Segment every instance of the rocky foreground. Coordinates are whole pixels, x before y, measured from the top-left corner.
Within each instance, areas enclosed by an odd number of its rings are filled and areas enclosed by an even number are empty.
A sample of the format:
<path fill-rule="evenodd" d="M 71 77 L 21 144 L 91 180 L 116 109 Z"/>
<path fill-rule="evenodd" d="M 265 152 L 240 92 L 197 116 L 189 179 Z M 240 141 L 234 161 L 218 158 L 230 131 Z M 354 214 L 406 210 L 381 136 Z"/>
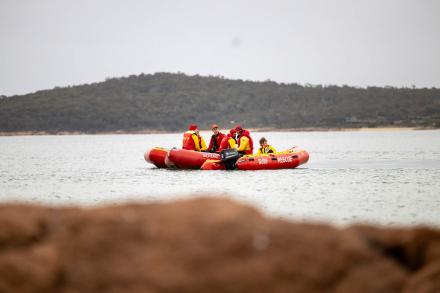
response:
<path fill-rule="evenodd" d="M 22 205 L 0 205 L 0 292 L 171 292 L 440 292 L 440 230 L 420 229 L 381 229 L 372 227 L 358 226 L 340 230 L 329 226 L 312 224 L 299 224 L 265 217 L 255 209 L 224 199 L 209 199 L 204 198 L 163 204 L 133 204 L 91 209 L 38 207 Z"/>

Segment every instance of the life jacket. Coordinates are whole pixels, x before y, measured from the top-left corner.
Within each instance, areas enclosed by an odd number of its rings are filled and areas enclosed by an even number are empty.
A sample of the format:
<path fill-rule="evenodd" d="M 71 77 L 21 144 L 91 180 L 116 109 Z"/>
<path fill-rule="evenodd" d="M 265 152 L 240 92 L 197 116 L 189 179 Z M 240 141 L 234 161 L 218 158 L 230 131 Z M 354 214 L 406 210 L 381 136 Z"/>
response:
<path fill-rule="evenodd" d="M 239 136 L 238 139 L 238 148 L 242 147 L 241 146 L 242 137 L 244 137 L 248 138 L 248 142 L 247 145 L 245 145 L 243 150 L 240 150 L 246 154 L 252 154 L 253 152 L 253 141 L 248 130 L 243 130 Z"/>
<path fill-rule="evenodd" d="M 203 138 L 195 132 L 190 130 L 184 133 L 183 141 L 182 144 L 182 148 L 188 150 L 201 151 L 205 151 L 206 149 L 206 144 Z"/>
<path fill-rule="evenodd" d="M 191 150 L 196 150 L 195 143 L 193 138 L 194 137 L 192 136 L 197 134 L 193 131 L 187 131 L 184 133 L 182 145 L 182 149 Z"/>
<path fill-rule="evenodd" d="M 220 146 L 222 141 L 225 136 L 226 135 L 220 132 L 216 135 L 214 133 L 211 137 L 210 143 L 209 144 L 208 151 L 213 152 L 219 152 Z"/>
<path fill-rule="evenodd" d="M 234 137 L 229 134 L 222 139 L 222 140 L 220 144 L 219 151 L 226 149 L 233 148 L 236 146 L 236 142 L 234 138 Z"/>
<path fill-rule="evenodd" d="M 259 154 L 264 154 L 275 153 L 276 151 L 272 146 L 268 145 L 265 147 L 260 147 L 258 153 Z"/>

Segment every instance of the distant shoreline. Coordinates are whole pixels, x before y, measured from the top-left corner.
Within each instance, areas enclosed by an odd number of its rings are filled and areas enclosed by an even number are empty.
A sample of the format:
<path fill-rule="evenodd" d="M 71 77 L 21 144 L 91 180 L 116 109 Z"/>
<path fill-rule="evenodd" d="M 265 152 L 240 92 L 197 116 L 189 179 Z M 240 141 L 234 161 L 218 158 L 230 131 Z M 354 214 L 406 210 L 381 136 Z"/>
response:
<path fill-rule="evenodd" d="M 286 128 L 248 128 L 253 132 L 340 132 L 349 131 L 372 132 L 383 132 L 406 131 L 431 130 L 438 130 L 440 128 L 426 127 L 401 127 L 392 126 L 388 127 L 361 127 L 357 128 L 343 127 L 328 127 L 330 128 L 319 127 Z M 0 136 L 24 136 L 61 135 L 124 135 L 131 134 L 135 135 L 150 134 L 167 134 L 180 133 L 183 131 L 171 131 L 149 130 L 130 131 L 120 130 L 115 131 L 99 132 L 90 133 L 77 131 L 61 131 L 56 133 L 43 131 L 28 131 L 6 132 L 0 132 Z M 210 131 L 208 130 L 202 130 L 203 131 Z"/>

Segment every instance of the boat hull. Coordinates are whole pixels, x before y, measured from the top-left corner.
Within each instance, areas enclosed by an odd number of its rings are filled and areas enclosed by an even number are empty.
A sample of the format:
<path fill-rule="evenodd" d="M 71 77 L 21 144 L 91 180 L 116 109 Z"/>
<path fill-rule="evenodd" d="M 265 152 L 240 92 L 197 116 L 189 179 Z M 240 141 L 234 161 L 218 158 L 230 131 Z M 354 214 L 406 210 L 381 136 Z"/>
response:
<path fill-rule="evenodd" d="M 258 156 L 257 155 L 245 156 L 237 160 L 236 167 L 239 170 L 265 170 L 286 169 L 290 169 L 295 168 L 299 166 L 308 162 L 309 158 L 308 152 L 302 149 L 294 147 L 283 152 L 275 154 L 262 155 Z M 225 170 L 224 164 L 219 160 L 207 160 L 201 167 L 202 170 Z"/>
<path fill-rule="evenodd" d="M 200 169 L 203 164 L 204 164 L 206 160 L 211 159 L 217 160 L 220 159 L 220 155 L 216 153 L 199 152 L 188 150 L 174 148 L 169 151 L 167 156 L 165 162 L 168 167 L 172 167 L 180 169 Z"/>
<path fill-rule="evenodd" d="M 301 165 L 306 163 L 309 159 L 309 155 L 307 151 L 297 148 L 292 148 L 281 153 L 264 155 L 258 156 L 246 156 L 239 159 L 236 164 L 238 170 L 263 170 L 286 169 L 290 169 L 295 168 Z"/>

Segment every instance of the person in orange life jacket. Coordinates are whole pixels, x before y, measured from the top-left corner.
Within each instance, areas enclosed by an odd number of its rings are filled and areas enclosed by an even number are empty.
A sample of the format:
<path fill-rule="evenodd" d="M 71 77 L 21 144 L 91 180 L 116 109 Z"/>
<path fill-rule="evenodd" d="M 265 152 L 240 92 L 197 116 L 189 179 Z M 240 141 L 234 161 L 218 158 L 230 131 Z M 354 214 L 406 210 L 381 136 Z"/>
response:
<path fill-rule="evenodd" d="M 205 151 L 206 149 L 206 144 L 203 138 L 200 136 L 199 131 L 197 125 L 193 124 L 191 124 L 188 129 L 189 130 L 184 133 L 183 139 L 182 148 L 186 150 L 201 151 Z"/>
<path fill-rule="evenodd" d="M 238 135 L 237 142 L 238 148 L 237 146 L 237 151 L 243 155 L 248 155 L 253 153 L 253 141 L 250 135 L 250 132 L 244 129 L 239 125 L 237 125 L 235 129 Z"/>
<path fill-rule="evenodd" d="M 268 142 L 266 138 L 262 137 L 259 141 L 260 145 L 260 147 L 258 150 L 257 155 L 261 155 L 273 153 L 276 153 L 276 149 L 272 146 L 268 144 Z"/>
<path fill-rule="evenodd" d="M 225 136 L 225 134 L 221 133 L 217 124 L 213 124 L 211 127 L 212 132 L 213 130 L 213 136 L 212 134 L 211 139 L 208 147 L 208 151 L 212 153 L 219 152 L 221 142 Z"/>
<path fill-rule="evenodd" d="M 236 147 L 236 143 L 235 136 L 236 133 L 235 128 L 233 129 L 231 129 L 229 133 L 223 138 L 220 144 L 219 152 L 225 149 L 234 148 Z"/>

